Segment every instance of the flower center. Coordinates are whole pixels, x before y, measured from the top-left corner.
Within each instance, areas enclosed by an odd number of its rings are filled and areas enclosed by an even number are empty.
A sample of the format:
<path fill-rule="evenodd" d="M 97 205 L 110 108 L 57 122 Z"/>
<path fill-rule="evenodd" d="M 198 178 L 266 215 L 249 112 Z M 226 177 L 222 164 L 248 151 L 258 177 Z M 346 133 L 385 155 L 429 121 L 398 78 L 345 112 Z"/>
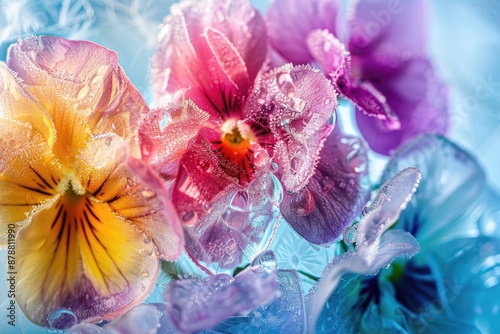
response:
<path fill-rule="evenodd" d="M 229 119 L 220 127 L 223 132 L 221 140 L 221 149 L 220 151 L 223 156 L 232 161 L 238 163 L 246 157 L 248 153 L 251 153 L 250 147 L 252 143 L 257 141 L 256 137 L 250 127 L 241 121 L 238 121 L 234 119 Z"/>

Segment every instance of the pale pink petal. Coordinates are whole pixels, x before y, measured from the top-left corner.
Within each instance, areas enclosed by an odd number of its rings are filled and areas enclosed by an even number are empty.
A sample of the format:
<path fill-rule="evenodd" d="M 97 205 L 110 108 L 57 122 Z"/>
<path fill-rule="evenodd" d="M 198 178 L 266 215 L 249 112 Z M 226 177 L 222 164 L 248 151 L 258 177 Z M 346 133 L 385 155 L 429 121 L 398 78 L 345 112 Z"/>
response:
<path fill-rule="evenodd" d="M 371 189 L 369 185 L 367 164 L 368 160 L 366 147 L 363 141 L 356 138 L 343 135 L 336 127 L 327 139 L 321 152 L 321 158 L 313 176 L 305 188 L 293 194 L 285 193 L 280 208 L 282 214 L 288 223 L 294 228 L 296 232 L 310 242 L 315 244 L 324 245 L 331 243 L 340 236 L 344 228 L 354 220 L 369 199 Z"/>
<path fill-rule="evenodd" d="M 276 141 L 273 150 L 273 159 L 278 165 L 278 173 L 287 191 L 295 192 L 303 188 L 311 177 L 324 141 L 333 127 L 327 123 L 336 108 L 337 104 L 335 91 L 327 79 L 309 66 L 292 67 L 291 65 L 286 65 L 265 74 L 258 82 L 245 107 L 245 114 L 247 118 L 257 121 L 266 119 L 267 125 L 273 134 Z"/>
<path fill-rule="evenodd" d="M 336 31 L 336 17 L 340 1 L 338 0 L 277 0 L 271 3 L 266 19 L 269 33 L 270 44 L 281 56 L 297 65 L 311 63 L 314 59 L 308 49 L 306 41 L 310 32 L 317 29 L 326 29 L 333 33 Z"/>
<path fill-rule="evenodd" d="M 179 159 L 188 146 L 188 141 L 205 125 L 209 118 L 209 114 L 199 109 L 195 104 L 190 101 L 186 101 L 176 105 L 170 105 L 156 110 L 150 111 L 142 123 L 139 129 L 139 136 L 142 158 L 146 161 L 161 175 L 164 180 L 170 180 L 174 178 L 177 173 Z"/>

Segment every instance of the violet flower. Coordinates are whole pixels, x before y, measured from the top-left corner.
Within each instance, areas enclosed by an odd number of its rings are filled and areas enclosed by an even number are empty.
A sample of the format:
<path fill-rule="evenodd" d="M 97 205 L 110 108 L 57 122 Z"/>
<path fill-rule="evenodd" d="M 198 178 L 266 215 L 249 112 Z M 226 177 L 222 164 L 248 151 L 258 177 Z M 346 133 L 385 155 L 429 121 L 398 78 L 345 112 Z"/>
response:
<path fill-rule="evenodd" d="M 388 0 L 369 1 L 365 0 L 346 2 L 342 8 L 340 0 L 277 0 L 271 4 L 267 18 L 271 46 L 283 58 L 296 64 L 317 63 L 342 95 L 354 102 L 357 107 L 356 119 L 361 133 L 375 152 L 388 155 L 390 151 L 414 136 L 424 132 L 445 133 L 447 126 L 447 112 L 446 89 L 437 79 L 431 64 L 425 54 L 427 8 L 424 1 L 407 1 L 395 3 Z M 345 43 L 345 48 L 338 39 Z"/>
<path fill-rule="evenodd" d="M 143 155 L 171 186 L 173 202 L 185 226 L 188 253 L 198 262 L 213 263 L 222 268 L 230 268 L 240 263 L 248 248 L 262 241 L 276 215 L 277 206 L 281 200 L 281 184 L 286 191 L 280 209 L 284 217 L 301 236 L 314 244 L 329 244 L 339 236 L 343 228 L 357 215 L 367 199 L 366 149 L 358 139 L 344 137 L 337 128 L 331 135 L 333 127 L 330 121 L 336 105 L 336 94 L 327 79 L 310 67 L 286 65 L 261 73 L 266 55 L 266 28 L 261 17 L 246 0 L 221 1 L 185 1 L 173 6 L 164 26 L 153 62 L 153 85 L 156 96 L 155 105 L 166 107 L 150 113 L 140 130 Z M 192 100 L 175 106 L 168 102 Z"/>

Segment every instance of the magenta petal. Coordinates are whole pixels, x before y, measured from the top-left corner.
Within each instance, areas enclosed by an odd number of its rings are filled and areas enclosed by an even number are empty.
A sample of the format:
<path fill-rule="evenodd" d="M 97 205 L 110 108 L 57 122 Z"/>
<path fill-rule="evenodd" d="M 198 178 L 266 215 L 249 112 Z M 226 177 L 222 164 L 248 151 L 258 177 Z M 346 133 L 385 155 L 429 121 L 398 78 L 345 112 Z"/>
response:
<path fill-rule="evenodd" d="M 427 26 L 427 5 L 425 1 L 406 1 L 402 2 L 389 0 L 354 1 L 350 13 L 349 25 L 350 33 L 348 48 L 354 58 L 359 56 L 364 72 L 377 71 L 390 71 L 397 68 L 404 62 L 414 57 L 421 56 L 426 48 Z"/>
<path fill-rule="evenodd" d="M 216 267 L 231 268 L 241 263 L 243 255 L 249 246 L 258 245 L 263 239 L 266 232 L 272 227 L 277 215 L 277 203 L 281 193 L 281 188 L 270 172 L 263 171 L 257 173 L 252 181 L 244 186 L 240 185 L 237 177 L 240 170 L 217 153 L 208 138 L 218 135 L 214 130 L 204 128 L 199 135 L 191 140 L 189 147 L 180 160 L 179 169 L 173 191 L 172 200 L 184 225 L 184 229 L 186 237 L 186 247 L 189 254 L 197 264 L 206 263 L 214 263 Z"/>
<path fill-rule="evenodd" d="M 252 93 L 245 108 L 246 117 L 256 121 L 266 117 L 270 130 L 275 136 L 276 142 L 273 149 L 273 158 L 279 167 L 278 173 L 286 189 L 293 192 L 300 190 L 306 185 L 312 174 L 324 141 L 330 132 L 332 127 L 327 122 L 336 108 L 337 103 L 335 91 L 327 79 L 309 66 L 292 67 L 291 65 L 286 65 L 265 74 L 258 82 L 257 86 Z"/>
<path fill-rule="evenodd" d="M 356 113 L 357 122 L 360 130 L 372 149 L 378 153 L 388 155 L 391 150 L 396 148 L 408 140 L 422 133 L 429 132 L 442 133 L 446 132 L 448 116 L 446 96 L 447 92 L 446 87 L 437 79 L 434 71 L 428 60 L 418 58 L 407 62 L 396 72 L 382 81 L 371 81 L 386 98 L 389 105 L 399 118 L 401 125 L 400 130 L 389 131 L 377 120 L 367 116 L 360 112 Z"/>
<path fill-rule="evenodd" d="M 305 188 L 293 194 L 285 193 L 284 198 L 280 206 L 281 213 L 294 230 L 308 241 L 315 244 L 324 245 L 329 244 L 339 237 L 343 229 L 354 220 L 368 200 L 370 195 L 370 187 L 368 178 L 367 159 L 367 150 L 365 144 L 357 138 L 345 136 L 336 128 L 326 141 L 321 153 L 320 161 L 313 176 Z"/>
<path fill-rule="evenodd" d="M 351 72 L 351 59 L 343 44 L 329 32 L 325 30 L 316 30 L 310 33 L 307 40 L 308 47 L 317 62 L 318 62 L 339 92 L 356 104 L 362 110 L 365 115 L 384 120 L 381 124 L 385 125 L 388 130 L 393 130 L 398 129 L 400 125 L 397 117 L 389 106 L 384 96 L 370 83 L 354 79 Z"/>
<path fill-rule="evenodd" d="M 192 332 L 210 328 L 226 318 L 271 302 L 276 298 L 279 285 L 277 275 L 274 270 L 269 271 L 260 264 L 252 265 L 234 278 L 226 274 L 215 275 L 204 281 L 193 279 L 185 279 L 173 281 L 169 286 L 166 295 L 167 310 L 175 326 L 182 332 Z"/>
<path fill-rule="evenodd" d="M 268 32 L 271 46 L 285 59 L 292 62 L 297 65 L 310 63 L 314 60 L 307 47 L 306 40 L 310 32 L 317 29 L 326 29 L 335 33 L 336 17 L 337 10 L 340 0 L 276 0 L 270 5 L 266 19 L 268 27 Z"/>
<path fill-rule="evenodd" d="M 239 112 L 243 100 L 263 63 L 266 51 L 264 23 L 259 14 L 255 12 L 248 2 L 243 0 L 230 0 L 223 2 L 186 2 L 172 7 L 171 14 L 167 19 L 153 61 L 153 84 L 156 105 L 164 104 L 173 99 L 191 98 L 200 108 L 208 112 L 214 117 L 226 117 Z"/>

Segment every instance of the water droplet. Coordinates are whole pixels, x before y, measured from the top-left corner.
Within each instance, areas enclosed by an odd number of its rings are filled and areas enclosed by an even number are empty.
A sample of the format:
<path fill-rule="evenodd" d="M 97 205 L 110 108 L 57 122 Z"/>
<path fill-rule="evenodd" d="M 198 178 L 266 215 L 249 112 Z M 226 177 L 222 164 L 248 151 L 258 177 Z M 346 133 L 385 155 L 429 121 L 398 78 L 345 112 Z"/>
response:
<path fill-rule="evenodd" d="M 312 212 L 315 206 L 315 200 L 311 192 L 308 188 L 306 188 L 294 194 L 293 193 L 290 203 L 290 210 L 295 214 L 299 216 L 305 216 Z"/>
<path fill-rule="evenodd" d="M 253 267 L 257 267 L 268 273 L 270 273 L 276 270 L 277 268 L 277 264 L 275 256 L 273 252 L 271 251 L 267 251 L 258 255 L 252 262 L 251 266 Z"/>
<path fill-rule="evenodd" d="M 146 189 L 141 191 L 142 196 L 147 199 L 150 199 L 156 196 L 156 192 L 154 190 L 148 189 Z"/>
<path fill-rule="evenodd" d="M 95 85 L 102 82 L 102 78 L 103 80 L 102 76 L 98 75 L 96 75 L 92 78 L 91 83 L 91 84 Z"/>
<path fill-rule="evenodd" d="M 67 329 L 71 327 L 76 324 L 78 320 L 76 315 L 69 309 L 63 308 L 59 308 L 52 312 L 47 319 L 50 328 L 58 330 L 62 330 Z"/>
<path fill-rule="evenodd" d="M 296 156 L 291 159 L 290 164 L 291 171 L 294 173 L 298 173 L 304 163 L 304 160 L 301 158 Z"/>
<path fill-rule="evenodd" d="M 291 73 L 280 73 L 277 78 L 278 84 L 280 89 L 283 93 L 289 97 L 293 97 L 295 94 L 295 85 L 293 84 L 293 80 L 290 74 Z"/>
<path fill-rule="evenodd" d="M 197 220 L 198 216 L 197 212 L 193 211 L 188 211 L 184 213 L 181 218 L 184 223 L 188 225 L 190 225 L 194 224 Z"/>
<path fill-rule="evenodd" d="M 136 185 L 136 183 L 133 179 L 129 178 L 127 178 L 127 186 L 128 184 L 131 188 L 132 187 Z"/>
<path fill-rule="evenodd" d="M 270 166 L 272 171 L 275 173 L 278 171 L 279 167 L 277 163 L 273 162 L 272 162 Z"/>
<path fill-rule="evenodd" d="M 231 197 L 229 201 L 229 208 L 235 211 L 242 212 L 247 212 L 249 208 L 249 196 L 247 192 L 245 191 L 239 191 L 234 193 Z"/>
<path fill-rule="evenodd" d="M 140 274 L 141 274 L 142 277 L 149 277 L 149 272 L 146 270 L 141 270 Z"/>
<path fill-rule="evenodd" d="M 112 140 L 112 137 L 107 137 L 105 140 L 105 144 L 106 146 L 110 146 L 112 142 L 113 138 Z"/>
<path fill-rule="evenodd" d="M 85 85 L 81 87 L 77 94 L 77 99 L 81 100 L 85 98 L 87 95 L 89 91 L 89 86 L 87 85 Z"/>
<path fill-rule="evenodd" d="M 329 105 L 332 101 L 332 99 L 328 98 L 327 97 L 324 101 L 325 106 L 326 105 Z"/>
<path fill-rule="evenodd" d="M 219 274 L 214 276 L 210 279 L 210 283 L 216 290 L 220 288 L 229 284 L 234 281 L 234 278 L 227 274 Z"/>
<path fill-rule="evenodd" d="M 343 231 L 343 239 L 347 244 L 351 244 L 355 242 L 356 241 L 357 231 L 356 227 L 346 227 Z"/>
<path fill-rule="evenodd" d="M 204 161 L 199 165 L 202 170 L 208 173 L 212 171 L 213 168 L 211 164 L 207 161 Z"/>
<path fill-rule="evenodd" d="M 153 249 L 148 249 L 150 250 L 143 248 L 142 248 L 139 250 L 139 254 L 142 256 L 147 257 L 152 255 L 153 253 Z"/>
<path fill-rule="evenodd" d="M 307 104 L 308 103 L 304 100 L 297 98 L 293 98 L 292 106 L 294 110 L 295 110 L 300 113 L 304 110 Z"/>

